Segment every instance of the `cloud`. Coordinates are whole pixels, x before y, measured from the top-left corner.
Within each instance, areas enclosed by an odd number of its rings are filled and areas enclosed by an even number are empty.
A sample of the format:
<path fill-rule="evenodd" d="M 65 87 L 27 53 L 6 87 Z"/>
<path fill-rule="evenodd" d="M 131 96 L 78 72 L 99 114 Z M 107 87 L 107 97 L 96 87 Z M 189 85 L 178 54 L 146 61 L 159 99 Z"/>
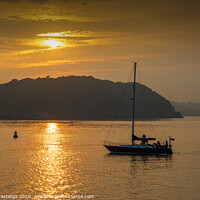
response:
<path fill-rule="evenodd" d="M 47 2 L 51 2 L 51 0 L 0 0 L 0 2 L 13 3 L 25 2 L 28 3 L 26 2 L 31 2 L 41 4 L 43 4 Z"/>

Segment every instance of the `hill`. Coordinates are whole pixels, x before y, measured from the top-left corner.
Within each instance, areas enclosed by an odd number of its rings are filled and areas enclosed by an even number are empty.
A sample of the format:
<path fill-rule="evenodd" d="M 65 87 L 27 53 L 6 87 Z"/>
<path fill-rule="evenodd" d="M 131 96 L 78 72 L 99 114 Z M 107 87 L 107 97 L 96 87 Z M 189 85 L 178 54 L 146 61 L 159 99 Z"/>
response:
<path fill-rule="evenodd" d="M 62 120 L 60 119 L 75 120 L 106 120 L 113 119 L 114 114 L 116 111 L 120 101 L 122 102 L 118 113 L 115 119 L 126 120 L 132 119 L 132 104 L 130 100 L 132 96 L 132 83 L 111 82 L 113 81 L 96 79 L 92 77 L 80 76 L 82 77 L 74 76 L 67 76 L 69 77 L 49 78 L 50 77 L 44 78 L 30 79 L 28 78 L 21 80 L 14 79 L 7 83 L 0 85 L 0 119 L 55 119 Z M 180 113 L 175 112 L 173 107 L 170 102 L 146 86 L 136 83 L 136 119 L 163 118 L 181 117 Z M 126 90 L 123 100 L 120 100 L 123 94 Z"/>

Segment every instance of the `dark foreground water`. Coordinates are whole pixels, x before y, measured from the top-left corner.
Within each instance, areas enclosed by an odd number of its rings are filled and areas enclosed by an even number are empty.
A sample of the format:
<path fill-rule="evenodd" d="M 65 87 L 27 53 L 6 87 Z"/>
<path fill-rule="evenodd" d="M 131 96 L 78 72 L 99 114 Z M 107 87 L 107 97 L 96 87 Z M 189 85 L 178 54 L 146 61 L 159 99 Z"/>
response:
<path fill-rule="evenodd" d="M 108 151 L 101 145 L 109 129 L 111 122 L 79 121 L 0 121 L 0 199 L 7 199 L 11 198 L 36 199 L 48 198 L 59 199 L 80 199 L 84 197 L 88 199 L 127 200 L 182 200 L 196 200 L 200 199 L 200 117 L 187 117 L 183 119 L 175 119 L 151 122 L 147 121 L 140 121 L 136 122 L 136 131 L 140 136 L 144 133 L 151 136 L 156 136 L 163 143 L 165 136 L 173 136 L 177 139 L 173 144 L 174 155 L 170 156 L 152 156 L 110 155 Z M 122 122 L 120 121 L 113 124 L 107 139 L 116 142 L 122 142 L 126 143 L 130 141 L 131 126 L 131 122 Z M 19 139 L 12 138 L 14 130 L 18 131 Z"/>

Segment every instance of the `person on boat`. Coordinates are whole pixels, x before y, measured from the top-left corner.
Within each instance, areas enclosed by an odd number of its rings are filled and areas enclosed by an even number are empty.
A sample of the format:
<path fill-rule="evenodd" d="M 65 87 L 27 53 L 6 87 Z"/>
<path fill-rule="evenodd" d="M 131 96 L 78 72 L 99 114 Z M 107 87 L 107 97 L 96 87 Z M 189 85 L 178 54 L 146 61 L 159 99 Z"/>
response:
<path fill-rule="evenodd" d="M 168 141 L 166 139 L 166 149 L 168 146 Z"/>
<path fill-rule="evenodd" d="M 147 143 L 146 136 L 147 135 L 143 134 L 142 139 L 142 144 L 143 144 Z"/>
<path fill-rule="evenodd" d="M 160 143 L 158 139 L 157 144 L 159 147 L 160 145 Z"/>

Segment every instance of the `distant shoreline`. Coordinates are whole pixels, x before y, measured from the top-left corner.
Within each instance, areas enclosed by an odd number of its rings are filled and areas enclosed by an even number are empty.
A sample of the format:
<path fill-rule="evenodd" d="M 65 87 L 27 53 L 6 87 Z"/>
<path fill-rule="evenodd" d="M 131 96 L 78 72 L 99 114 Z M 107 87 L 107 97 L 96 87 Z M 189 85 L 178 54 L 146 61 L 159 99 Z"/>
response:
<path fill-rule="evenodd" d="M 184 116 L 200 116 L 200 103 L 186 102 L 188 103 L 182 102 L 175 102 L 171 101 L 171 104 L 175 107 L 175 111 L 179 112 Z"/>

